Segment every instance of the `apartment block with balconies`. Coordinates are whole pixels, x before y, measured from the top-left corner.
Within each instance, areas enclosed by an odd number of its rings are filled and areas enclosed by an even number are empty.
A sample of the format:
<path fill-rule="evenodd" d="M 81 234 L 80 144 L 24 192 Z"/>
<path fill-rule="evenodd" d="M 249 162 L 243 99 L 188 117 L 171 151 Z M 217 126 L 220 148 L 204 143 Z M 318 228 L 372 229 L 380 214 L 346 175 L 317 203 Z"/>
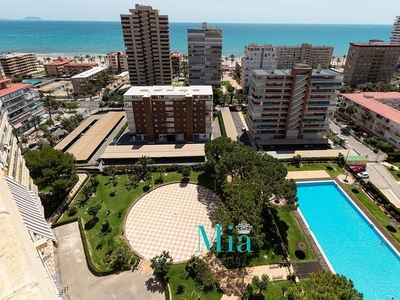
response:
<path fill-rule="evenodd" d="M 54 77 L 61 77 L 66 76 L 65 70 L 64 66 L 75 61 L 71 58 L 60 58 L 58 60 L 44 64 L 45 71 L 47 75 Z"/>
<path fill-rule="evenodd" d="M 136 4 L 135 9 L 129 9 L 130 14 L 121 14 L 121 20 L 123 35 L 126 50 L 131 86 L 164 85 L 169 85 L 172 81 L 172 74 L 170 52 L 169 23 L 167 15 L 160 15 L 158 10 L 154 9 L 150 6 L 144 6 Z"/>
<path fill-rule="evenodd" d="M 267 146 L 303 144 L 327 144 L 327 140 L 322 136 L 329 131 L 329 121 L 332 117 L 336 106 L 335 90 L 341 86 L 341 74 L 330 70 L 321 68 L 313 69 L 307 64 L 297 64 L 294 68 L 287 70 L 282 69 L 260 70 L 252 70 L 250 75 L 249 88 L 249 101 L 247 123 L 251 137 L 259 147 Z"/>
<path fill-rule="evenodd" d="M 222 69 L 222 29 L 217 27 L 208 27 L 207 22 L 203 22 L 201 27 L 187 29 L 188 45 L 188 58 L 189 80 L 191 85 L 221 85 Z"/>
<path fill-rule="evenodd" d="M 170 142 L 184 142 L 205 141 L 209 140 L 212 130 L 213 98 L 212 90 L 211 86 L 196 86 L 184 87 L 162 86 L 147 86 L 145 87 L 131 87 L 124 95 L 125 108 L 129 130 L 136 141 L 140 141 L 152 143 L 157 142 L 163 143 Z"/>
<path fill-rule="evenodd" d="M 123 52 L 113 52 L 107 54 L 108 64 L 111 68 L 114 74 L 119 74 L 126 71 L 129 71 L 127 54 Z"/>
<path fill-rule="evenodd" d="M 11 84 L 8 79 L 8 83 L 4 85 L 2 89 L 0 89 L 0 100 L 3 106 L 3 109 L 7 111 L 8 119 L 12 127 L 17 129 L 21 134 L 33 127 L 32 123 L 30 121 L 33 115 L 44 115 L 44 109 L 40 102 L 40 98 L 36 90 L 33 89 L 31 84 Z"/>
<path fill-rule="evenodd" d="M 375 92 L 364 92 L 366 93 L 346 94 L 341 94 L 340 111 L 345 114 L 345 116 L 361 127 L 366 131 L 383 139 L 395 146 L 395 148 L 400 149 L 400 111 L 384 103 L 390 103 L 395 96 L 400 101 L 400 93 L 392 93 L 387 97 L 385 97 L 385 93 Z M 351 115 L 346 113 L 346 108 L 349 106 L 354 106 L 357 108 L 357 112 Z M 362 117 L 365 112 L 369 112 L 372 116 L 372 118 L 368 120 Z"/>
<path fill-rule="evenodd" d="M 308 64 L 314 69 L 319 65 L 323 68 L 328 68 L 333 54 L 333 47 L 329 46 L 314 46 L 310 44 L 304 43 L 299 46 L 275 46 L 266 44 L 264 45 L 251 44 L 245 46 L 244 55 L 241 60 L 241 83 L 243 91 L 247 91 L 249 84 L 249 76 L 252 69 L 263 69 L 267 70 L 272 68 L 279 69 L 289 69 L 300 63 L 304 63 Z"/>
<path fill-rule="evenodd" d="M 74 91 L 75 92 L 79 94 L 82 94 L 87 92 L 86 90 L 91 81 L 95 79 L 96 76 L 103 72 L 108 68 L 104 67 L 93 67 L 93 68 L 74 76 L 71 78 Z"/>
<path fill-rule="evenodd" d="M 5 74 L 7 77 L 11 77 L 14 75 L 26 75 L 31 74 L 36 72 L 39 65 L 36 56 L 36 54 L 32 53 L 8 53 L 0 55 L 0 64 L 1 64 Z"/>
<path fill-rule="evenodd" d="M 381 40 L 371 40 L 367 43 L 350 43 L 349 49 L 344 70 L 344 76 L 343 83 L 354 86 L 368 82 L 390 82 L 397 65 L 398 60 L 400 56 L 400 44 L 386 44 Z"/>

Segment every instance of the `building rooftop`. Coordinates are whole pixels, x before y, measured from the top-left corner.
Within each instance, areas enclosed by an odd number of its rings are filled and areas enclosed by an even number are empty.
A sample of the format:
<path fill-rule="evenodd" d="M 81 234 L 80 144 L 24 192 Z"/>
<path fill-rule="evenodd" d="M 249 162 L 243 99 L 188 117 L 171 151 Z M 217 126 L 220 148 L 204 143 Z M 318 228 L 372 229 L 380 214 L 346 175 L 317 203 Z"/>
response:
<path fill-rule="evenodd" d="M 291 76 L 291 70 L 293 69 L 275 69 L 273 70 L 253 69 L 252 72 L 259 76 L 275 75 L 280 76 Z M 316 69 L 313 69 L 312 75 L 325 75 L 336 76 L 343 75 L 339 72 L 331 69 L 323 68 L 318 74 Z M 299 68 L 305 68 L 304 64 Z"/>
<path fill-rule="evenodd" d="M 184 96 L 189 94 L 190 95 L 194 94 L 195 95 L 212 95 L 212 87 L 207 85 L 201 85 L 197 86 L 187 86 L 183 87 L 167 86 L 141 86 L 131 87 L 123 96 L 135 96 L 139 95 L 143 96 L 154 95 L 179 95 Z"/>
<path fill-rule="evenodd" d="M 366 93 L 344 94 L 342 96 L 353 101 L 354 102 L 368 109 L 377 113 L 386 118 L 396 122 L 400 124 L 400 111 L 378 101 L 373 99 L 373 95 L 374 96 L 382 97 L 382 95 L 387 93 L 379 93 L 370 92 Z M 400 96 L 400 93 L 396 93 L 399 94 Z"/>
<path fill-rule="evenodd" d="M 62 58 L 60 59 L 43 65 L 46 66 L 53 66 L 62 65 L 69 62 L 74 61 L 74 59 L 70 58 Z"/>
<path fill-rule="evenodd" d="M 182 53 L 178 52 L 171 52 L 171 57 L 178 57 L 182 56 Z"/>
<path fill-rule="evenodd" d="M 31 84 L 13 84 L 8 87 L 4 89 L 0 90 L 0 97 L 7 95 L 14 92 L 25 88 L 30 87 L 33 85 Z"/>
<path fill-rule="evenodd" d="M 64 67 L 96 67 L 97 65 L 97 63 L 71 63 L 64 65 Z"/>
<path fill-rule="evenodd" d="M 87 78 L 105 70 L 107 68 L 105 67 L 94 67 L 91 69 L 86 71 L 72 77 L 72 79 L 81 78 Z"/>
<path fill-rule="evenodd" d="M 11 58 L 27 55 L 34 55 L 34 53 L 5 53 L 0 55 L 0 59 L 2 59 L 7 58 L 5 59 Z"/>

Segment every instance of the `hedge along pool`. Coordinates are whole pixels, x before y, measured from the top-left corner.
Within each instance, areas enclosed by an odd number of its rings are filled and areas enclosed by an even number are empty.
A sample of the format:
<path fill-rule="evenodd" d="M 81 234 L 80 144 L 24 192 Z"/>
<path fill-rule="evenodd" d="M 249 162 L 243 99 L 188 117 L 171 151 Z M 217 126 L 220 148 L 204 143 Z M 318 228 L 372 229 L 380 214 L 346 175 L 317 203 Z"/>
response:
<path fill-rule="evenodd" d="M 297 183 L 300 211 L 329 261 L 335 272 L 352 280 L 357 290 L 364 294 L 364 299 L 374 300 L 379 299 L 385 300 L 392 299 L 400 299 L 400 256 L 377 230 L 334 181 Z"/>

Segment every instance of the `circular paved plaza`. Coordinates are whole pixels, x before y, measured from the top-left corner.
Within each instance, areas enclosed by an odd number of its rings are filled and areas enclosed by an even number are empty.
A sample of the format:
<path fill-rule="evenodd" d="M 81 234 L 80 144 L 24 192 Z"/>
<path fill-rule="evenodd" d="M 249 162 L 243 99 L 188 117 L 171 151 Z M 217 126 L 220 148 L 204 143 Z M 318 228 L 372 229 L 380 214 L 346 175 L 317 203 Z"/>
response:
<path fill-rule="evenodd" d="M 154 190 L 140 198 L 131 209 L 128 215 L 125 225 L 125 233 L 129 243 L 134 250 L 140 255 L 145 258 L 150 259 L 162 253 L 162 251 L 168 251 L 175 262 L 180 262 L 188 260 L 194 254 L 198 254 L 199 240 L 199 225 L 203 226 L 210 240 L 213 233 L 211 221 L 212 214 L 219 200 L 218 196 L 207 188 L 194 184 L 181 184 L 177 183 L 160 187 Z M 205 245 L 200 235 L 200 250 L 205 251 Z"/>

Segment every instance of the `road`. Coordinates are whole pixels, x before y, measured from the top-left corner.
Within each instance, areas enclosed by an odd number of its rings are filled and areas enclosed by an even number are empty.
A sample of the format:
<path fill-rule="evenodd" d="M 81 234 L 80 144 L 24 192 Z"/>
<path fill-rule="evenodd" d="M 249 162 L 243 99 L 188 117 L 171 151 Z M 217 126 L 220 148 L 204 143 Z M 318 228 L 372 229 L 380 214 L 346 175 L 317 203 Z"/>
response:
<path fill-rule="evenodd" d="M 376 154 L 371 150 L 353 137 L 350 135 L 346 136 L 349 145 L 357 152 L 361 155 L 368 156 L 367 172 L 368 172 L 370 176 L 369 180 L 378 188 L 382 191 L 385 195 L 395 206 L 400 208 L 400 187 L 399 182 L 397 182 L 386 168 L 380 162 L 376 162 L 377 159 L 381 160 L 383 157 Z M 334 123 L 330 123 L 330 130 L 340 133 L 340 127 Z"/>
<path fill-rule="evenodd" d="M 110 300 L 108 299 L 155 300 L 161 300 L 166 299 L 162 288 L 152 275 L 142 271 L 136 271 L 132 272 L 128 271 L 101 277 L 94 276 L 89 270 L 87 266 L 80 234 L 77 221 L 63 226 L 57 227 L 55 231 L 56 236 L 59 241 L 59 245 L 55 253 L 55 259 L 56 269 L 60 271 L 56 276 L 59 283 L 63 286 L 68 286 L 66 298 L 76 300 L 83 299 Z"/>

